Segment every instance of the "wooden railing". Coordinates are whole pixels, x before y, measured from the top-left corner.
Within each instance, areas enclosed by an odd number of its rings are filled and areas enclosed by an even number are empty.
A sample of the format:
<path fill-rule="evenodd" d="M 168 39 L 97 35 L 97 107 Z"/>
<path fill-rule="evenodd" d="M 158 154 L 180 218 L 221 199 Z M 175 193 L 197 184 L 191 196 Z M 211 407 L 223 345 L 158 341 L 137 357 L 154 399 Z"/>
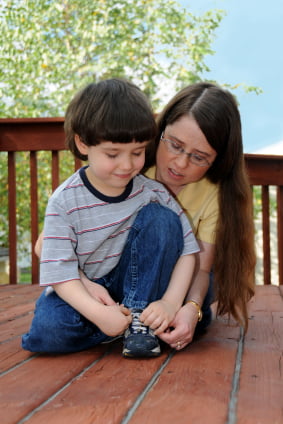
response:
<path fill-rule="evenodd" d="M 38 259 L 34 252 L 34 246 L 37 239 L 39 230 L 38 213 L 38 164 L 37 157 L 39 151 L 52 151 L 51 173 L 52 178 L 52 191 L 59 185 L 59 171 L 60 167 L 59 152 L 65 150 L 63 124 L 63 118 L 28 118 L 26 119 L 0 119 L 0 152 L 7 152 L 8 179 L 7 184 L 8 188 L 9 228 L 9 278 L 10 284 L 16 284 L 18 280 L 17 271 L 17 247 L 18 243 L 17 228 L 16 167 L 16 154 L 21 151 L 29 152 L 30 196 L 30 201 L 31 255 L 31 280 L 33 284 L 38 283 L 38 274 L 39 270 Z M 250 180 L 252 186 L 260 186 L 261 194 L 262 242 L 263 274 L 261 283 L 268 284 L 273 283 L 271 272 L 272 265 L 270 257 L 275 254 L 271 251 L 270 202 L 270 187 L 275 186 L 276 194 L 277 234 L 276 243 L 278 270 L 278 283 L 283 285 L 283 156 L 245 154 L 245 158 Z M 75 170 L 81 165 L 80 161 L 74 161 Z"/>

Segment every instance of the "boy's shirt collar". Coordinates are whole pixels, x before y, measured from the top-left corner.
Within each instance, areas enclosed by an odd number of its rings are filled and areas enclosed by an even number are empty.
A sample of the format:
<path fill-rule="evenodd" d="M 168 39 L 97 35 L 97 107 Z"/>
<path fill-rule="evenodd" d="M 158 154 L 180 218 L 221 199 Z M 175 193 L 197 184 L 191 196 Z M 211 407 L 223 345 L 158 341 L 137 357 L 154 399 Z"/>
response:
<path fill-rule="evenodd" d="M 88 165 L 81 168 L 80 167 L 79 173 L 82 180 L 85 186 L 94 196 L 103 201 L 109 203 L 118 203 L 124 201 L 130 194 L 132 190 L 133 186 L 133 179 L 128 183 L 124 191 L 121 195 L 113 197 L 112 196 L 108 196 L 102 193 L 95 188 L 89 181 L 85 172 L 88 167 Z"/>

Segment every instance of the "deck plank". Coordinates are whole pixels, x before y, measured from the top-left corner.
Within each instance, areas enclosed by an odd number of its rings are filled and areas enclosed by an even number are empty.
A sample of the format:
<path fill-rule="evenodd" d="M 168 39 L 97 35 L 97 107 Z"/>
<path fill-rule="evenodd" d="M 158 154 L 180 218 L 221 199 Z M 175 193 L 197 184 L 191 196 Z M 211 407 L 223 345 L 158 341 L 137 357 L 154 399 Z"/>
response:
<path fill-rule="evenodd" d="M 7 286 L 1 287 L 0 316 L 0 373 L 5 372 L 31 357 L 31 353 L 23 350 L 21 346 L 21 337 L 24 332 L 28 331 L 33 315 L 35 301 L 42 289 L 35 286 Z"/>
<path fill-rule="evenodd" d="M 34 315 L 31 313 L 21 316 L 20 314 L 19 316 L 6 322 L 0 324 L 0 343 L 6 342 L 10 340 L 12 340 L 16 337 L 19 336 L 28 331 L 33 316 Z"/>
<path fill-rule="evenodd" d="M 24 285 L 18 286 L 0 286 L 1 291 L 0 310 L 0 323 L 6 322 L 15 318 L 19 315 L 25 314 L 34 310 L 34 303 L 37 298 L 42 291 L 42 288 L 38 286 Z"/>
<path fill-rule="evenodd" d="M 144 388 L 153 375 L 158 369 L 166 357 L 166 352 L 156 359 L 126 359 L 121 356 L 121 342 L 115 342 L 115 346 L 113 352 L 96 363 L 81 376 L 73 381 L 62 393 L 60 393 L 46 405 L 45 405 L 28 420 L 28 424 L 42 424 L 43 422 L 55 424 L 70 423 L 82 424 L 105 423 L 120 423 L 127 411 Z"/>
<path fill-rule="evenodd" d="M 33 356 L 34 355 L 30 352 L 23 350 L 21 346 L 21 337 L 18 337 L 5 343 L 0 344 L 0 359 L 1 357 L 0 366 L 0 374 L 7 371 Z"/>
<path fill-rule="evenodd" d="M 172 360 L 155 385 L 146 397 L 131 420 L 131 424 L 148 424 L 160 421 L 160 411 L 162 411 L 162 424 L 169 424 L 173 423 L 184 424 L 190 423 L 199 424 L 207 423 L 212 424 L 225 424 L 227 418 L 229 399 L 234 371 L 236 354 L 239 337 L 239 328 L 228 326 L 223 320 L 219 319 L 211 325 L 210 331 L 198 341 L 193 343 L 181 352 L 177 352 Z"/>
<path fill-rule="evenodd" d="M 100 359 L 106 350 L 106 346 L 97 346 L 99 347 L 84 352 L 67 355 L 40 355 L 33 357 L 30 361 L 24 362 L 19 366 L 4 374 L 1 379 L 1 387 L 6 389 L 1 391 L 0 397 L 1 419 L 1 424 L 14 424 L 23 418 L 61 389 L 91 364 Z"/>
<path fill-rule="evenodd" d="M 264 286 L 257 288 L 257 293 L 251 304 L 250 312 L 251 318 L 249 326 L 249 330 L 245 338 L 245 342 L 238 400 L 238 411 L 237 409 L 238 424 L 283 424 L 283 301 L 278 287 L 274 286 Z"/>

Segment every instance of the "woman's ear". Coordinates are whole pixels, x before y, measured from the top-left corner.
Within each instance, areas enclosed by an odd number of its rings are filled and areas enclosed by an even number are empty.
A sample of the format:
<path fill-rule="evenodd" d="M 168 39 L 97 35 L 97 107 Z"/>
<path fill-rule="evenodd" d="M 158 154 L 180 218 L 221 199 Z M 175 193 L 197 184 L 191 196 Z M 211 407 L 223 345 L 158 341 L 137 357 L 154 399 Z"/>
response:
<path fill-rule="evenodd" d="M 82 155 L 88 155 L 88 146 L 83 142 L 78 134 L 75 134 L 74 140 L 77 148 Z"/>

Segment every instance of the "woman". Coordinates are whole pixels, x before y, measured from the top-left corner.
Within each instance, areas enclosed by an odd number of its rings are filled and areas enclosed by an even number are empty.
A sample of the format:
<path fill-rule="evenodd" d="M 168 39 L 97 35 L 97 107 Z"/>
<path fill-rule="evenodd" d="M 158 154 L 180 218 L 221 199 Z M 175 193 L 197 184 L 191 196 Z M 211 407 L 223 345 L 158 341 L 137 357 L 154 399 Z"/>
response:
<path fill-rule="evenodd" d="M 203 307 L 206 313 L 199 325 L 203 328 L 210 322 L 209 276 L 213 268 L 214 279 L 217 283 L 214 288 L 214 296 L 218 303 L 217 312 L 221 315 L 227 313 L 232 316 L 247 329 L 248 320 L 247 311 L 247 303 L 254 293 L 254 270 L 255 266 L 254 233 L 251 192 L 245 170 L 241 130 L 241 120 L 235 99 L 228 91 L 209 83 L 195 83 L 178 92 L 157 118 L 159 131 L 154 147 L 149 153 L 145 175 L 161 182 L 174 194 L 191 220 L 195 234 L 201 248 L 193 283 L 187 295 L 187 301 L 177 314 L 170 330 L 158 336 L 173 348 L 181 349 L 191 342 Z"/>

